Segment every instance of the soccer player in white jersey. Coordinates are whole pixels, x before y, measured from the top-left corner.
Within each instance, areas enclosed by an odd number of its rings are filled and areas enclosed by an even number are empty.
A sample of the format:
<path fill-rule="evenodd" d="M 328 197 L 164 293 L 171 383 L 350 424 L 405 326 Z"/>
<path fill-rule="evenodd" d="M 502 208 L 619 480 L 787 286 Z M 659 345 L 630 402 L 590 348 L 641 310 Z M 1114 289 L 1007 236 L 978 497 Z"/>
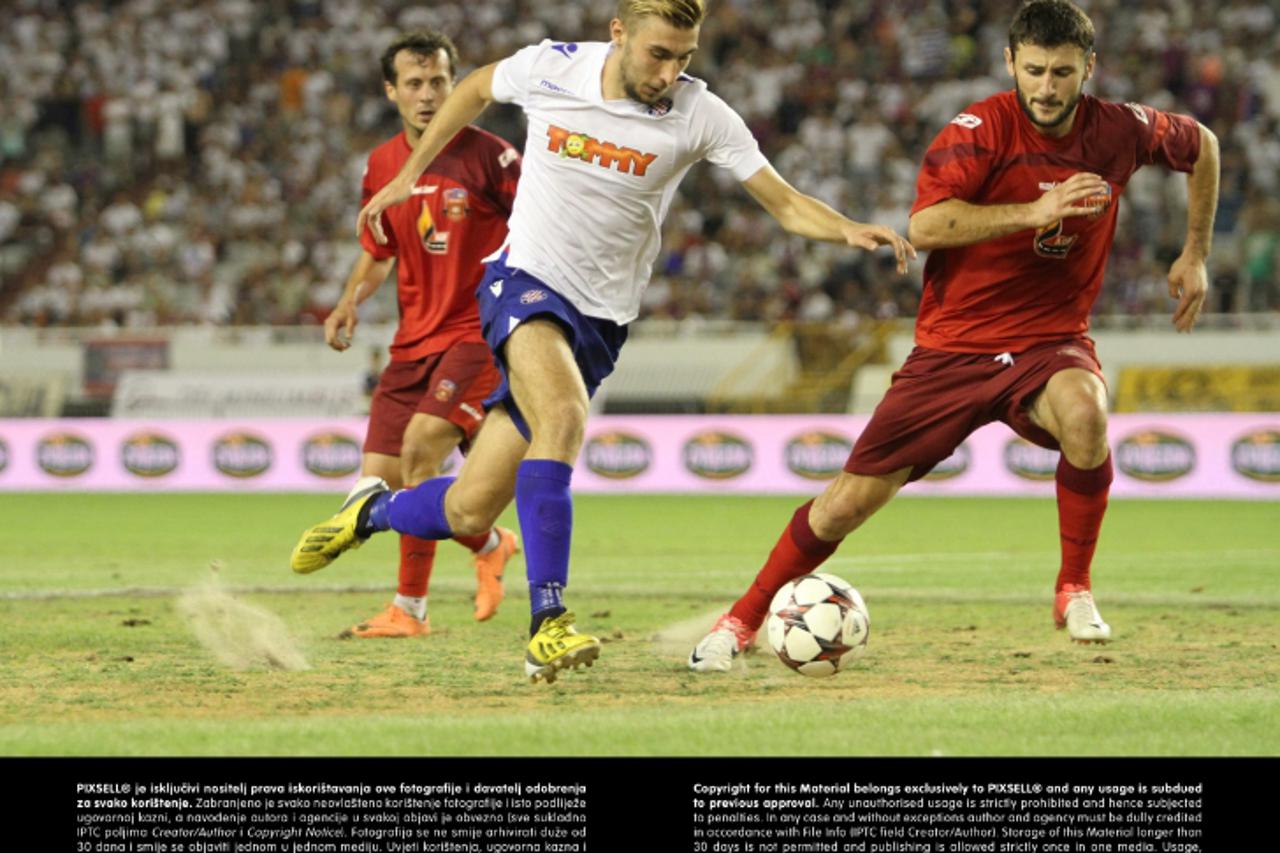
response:
<path fill-rule="evenodd" d="M 488 416 L 457 478 L 435 478 L 407 491 L 375 490 L 352 501 L 338 515 L 304 532 L 293 558 L 331 560 L 382 529 L 436 540 L 487 530 L 514 496 L 525 544 L 532 617 L 524 671 L 532 681 L 554 681 L 559 670 L 593 663 L 601 650 L 598 639 L 577 632 L 561 597 L 567 581 L 572 523 L 570 476 L 583 440 L 590 396 L 612 370 L 647 283 L 660 245 L 660 227 L 681 177 L 702 158 L 729 171 L 789 233 L 868 250 L 889 245 L 902 272 L 915 251 L 888 227 L 857 223 L 788 185 L 770 166 L 741 118 L 702 82 L 683 73 L 697 48 L 703 0 L 620 0 L 607 43 L 540 43 L 468 75 L 440 109 L 401 171 L 359 213 L 358 232 L 367 227 L 382 242 L 382 211 L 409 198 L 416 180 L 453 136 L 494 101 L 519 104 L 528 119 L 528 136 L 507 241 L 491 259 L 477 292 L 484 336 L 498 359 L 505 381 L 487 401 Z"/>

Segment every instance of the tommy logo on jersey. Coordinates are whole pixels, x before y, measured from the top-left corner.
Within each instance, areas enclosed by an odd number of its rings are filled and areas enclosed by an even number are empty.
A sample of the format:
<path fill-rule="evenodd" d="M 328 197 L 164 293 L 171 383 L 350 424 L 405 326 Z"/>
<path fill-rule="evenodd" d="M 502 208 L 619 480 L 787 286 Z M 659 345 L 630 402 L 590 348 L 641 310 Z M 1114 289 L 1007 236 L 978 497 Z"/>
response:
<path fill-rule="evenodd" d="M 618 146 L 613 143 L 597 140 L 585 134 L 571 132 L 551 124 L 548 128 L 548 151 L 558 154 L 563 158 L 579 159 L 589 163 L 593 162 L 605 169 L 616 167 L 619 172 L 633 174 L 638 177 L 644 177 L 648 167 L 659 155 L 640 152 L 635 149 Z"/>

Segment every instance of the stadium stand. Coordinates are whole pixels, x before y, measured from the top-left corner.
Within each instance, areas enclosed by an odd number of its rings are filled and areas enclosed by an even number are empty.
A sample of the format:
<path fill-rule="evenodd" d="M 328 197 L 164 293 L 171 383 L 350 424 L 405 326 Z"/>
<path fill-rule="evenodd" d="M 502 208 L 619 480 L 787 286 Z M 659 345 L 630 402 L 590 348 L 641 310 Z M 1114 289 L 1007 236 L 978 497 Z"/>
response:
<path fill-rule="evenodd" d="M 470 63 L 484 64 L 543 37 L 601 39 L 611 12 L 609 3 L 496 0 L 409 6 L 396 2 L 197 0 L 11 0 L 12 17 L 0 37 L 0 318 L 13 325 L 133 328 L 190 324 L 315 324 L 333 304 L 356 246 L 350 235 L 364 153 L 395 128 L 395 111 L 381 97 L 374 57 L 395 30 L 430 23 L 453 34 Z M 741 110 L 775 164 L 796 185 L 858 218 L 905 226 L 918 158 L 935 131 L 967 102 L 1007 86 L 1001 55 L 1008 4 L 1002 0 L 784 0 L 768 3 L 713 2 L 693 71 Z M 1094 0 L 1083 5 L 1104 19 L 1094 94 L 1189 112 L 1215 130 L 1223 145 L 1222 197 L 1213 267 L 1215 312 L 1273 312 L 1280 308 L 1280 40 L 1274 4 L 1249 0 L 1197 5 L 1186 0 Z M 899 280 L 887 261 L 782 236 L 728 177 L 702 167 L 685 182 L 667 223 L 664 248 L 645 306 L 646 316 L 678 320 L 835 321 L 850 325 L 914 314 L 919 275 Z M 1099 314 L 1137 317 L 1165 313 L 1164 273 L 1180 242 L 1183 181 L 1146 169 L 1131 184 Z M 488 115 L 488 127 L 519 142 L 523 131 L 510 111 Z M 365 321 L 391 320 L 395 306 L 385 299 L 371 306 Z"/>

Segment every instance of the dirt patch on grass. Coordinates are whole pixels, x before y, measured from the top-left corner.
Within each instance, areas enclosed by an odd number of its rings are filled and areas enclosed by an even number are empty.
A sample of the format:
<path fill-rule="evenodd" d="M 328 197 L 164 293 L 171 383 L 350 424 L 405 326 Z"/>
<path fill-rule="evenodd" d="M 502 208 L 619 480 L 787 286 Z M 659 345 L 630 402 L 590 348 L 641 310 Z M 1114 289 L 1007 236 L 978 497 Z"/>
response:
<path fill-rule="evenodd" d="M 177 608 L 200 644 L 222 664 L 236 670 L 247 670 L 261 667 L 289 671 L 298 671 L 310 668 L 306 658 L 279 617 L 265 608 L 244 602 L 221 587 L 216 576 L 219 566 L 215 563 L 211 568 L 215 576 L 205 582 L 184 592 L 178 599 Z"/>

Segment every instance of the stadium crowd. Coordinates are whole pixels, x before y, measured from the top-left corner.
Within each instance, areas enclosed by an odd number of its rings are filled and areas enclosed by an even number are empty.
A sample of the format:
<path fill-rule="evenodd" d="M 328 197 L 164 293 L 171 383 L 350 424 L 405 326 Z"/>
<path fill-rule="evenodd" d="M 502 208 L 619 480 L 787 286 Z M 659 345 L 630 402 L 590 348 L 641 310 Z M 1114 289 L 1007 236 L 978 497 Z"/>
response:
<path fill-rule="evenodd" d="M 457 40 L 467 71 L 540 39 L 604 39 L 613 3 L 576 0 L 474 0 L 413 5 L 388 0 L 7 0 L 0 54 L 0 320 L 35 325 L 295 324 L 320 322 L 336 300 L 358 247 L 352 232 L 365 156 L 399 127 L 394 107 L 383 97 L 377 57 L 399 30 L 434 25 Z M 1011 0 L 712 0 L 691 70 L 742 113 L 781 175 L 856 219 L 888 224 L 905 233 L 918 162 L 936 131 L 968 103 L 1009 87 L 1002 56 Z M 1084 0 L 1099 26 L 1099 67 L 1089 92 L 1191 114 L 1215 131 L 1222 143 L 1222 179 L 1209 311 L 1280 311 L 1280 36 L 1275 3 L 1258 0 L 1197 4 L 1189 0 Z M 681 185 L 644 311 L 654 317 L 831 320 L 855 324 L 867 317 L 912 316 L 920 272 L 899 279 L 889 254 L 875 257 L 784 236 L 726 174 L 702 165 Z M 1139 172 L 1125 193 L 1119 232 L 1098 312 L 1139 316 L 1168 312 L 1165 275 L 1182 242 L 1185 179 L 1153 169 Z M 486 127 L 521 144 L 518 111 L 498 107 L 484 117 Z M 394 319 L 392 287 L 362 315 L 369 321 Z"/>

